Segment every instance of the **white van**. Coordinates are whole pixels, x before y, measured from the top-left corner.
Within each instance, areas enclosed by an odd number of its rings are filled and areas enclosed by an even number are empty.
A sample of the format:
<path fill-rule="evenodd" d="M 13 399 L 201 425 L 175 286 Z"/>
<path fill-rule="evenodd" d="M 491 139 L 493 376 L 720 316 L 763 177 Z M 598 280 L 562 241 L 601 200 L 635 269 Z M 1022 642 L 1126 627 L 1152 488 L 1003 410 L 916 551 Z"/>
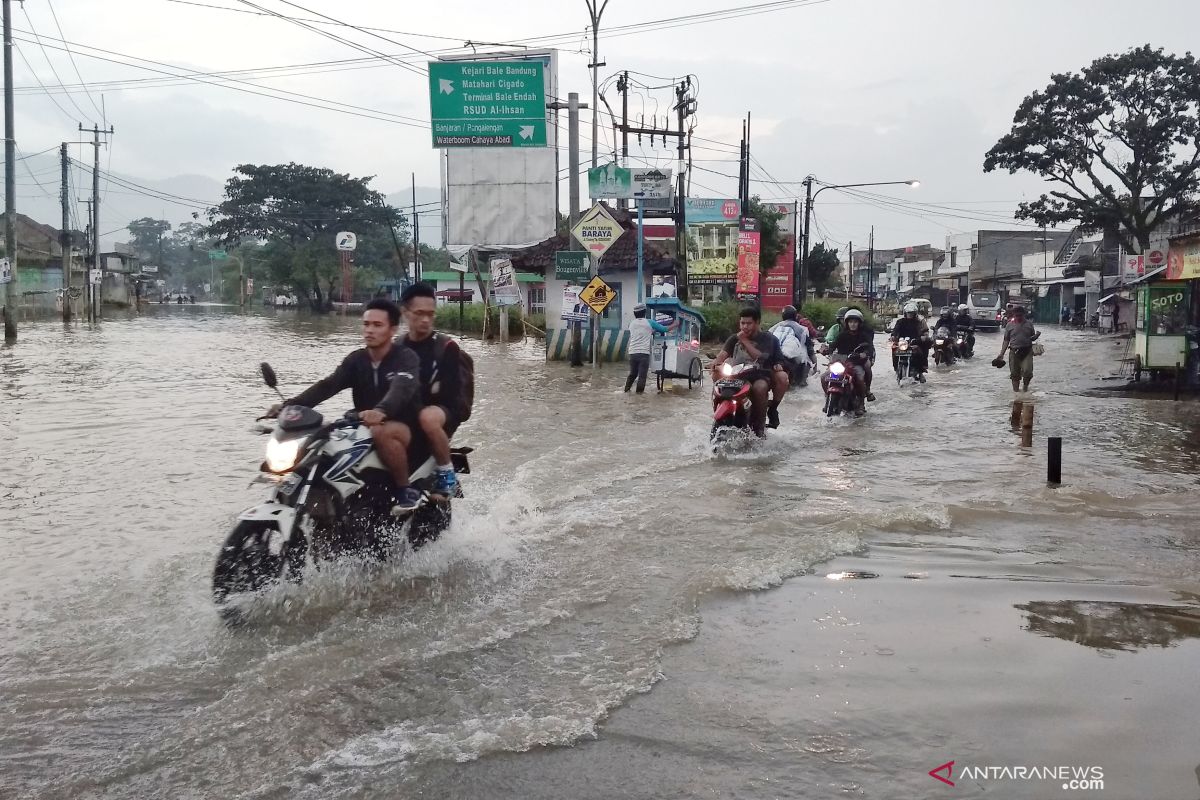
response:
<path fill-rule="evenodd" d="M 971 291 L 968 296 L 967 304 L 969 313 L 976 327 L 985 330 L 998 330 L 1002 323 L 1002 300 L 999 293 L 990 291 Z"/>

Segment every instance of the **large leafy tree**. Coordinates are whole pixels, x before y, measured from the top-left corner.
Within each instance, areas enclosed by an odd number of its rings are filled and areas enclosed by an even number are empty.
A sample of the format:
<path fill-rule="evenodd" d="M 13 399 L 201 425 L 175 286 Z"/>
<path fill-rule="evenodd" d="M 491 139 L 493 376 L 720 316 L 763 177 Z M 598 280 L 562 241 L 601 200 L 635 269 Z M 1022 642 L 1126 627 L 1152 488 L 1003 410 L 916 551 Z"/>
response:
<path fill-rule="evenodd" d="M 819 242 L 810 250 L 806 263 L 806 272 L 809 284 L 814 290 L 817 297 L 822 297 L 829 291 L 842 285 L 840 261 L 837 249 L 828 249 L 825 242 Z"/>
<path fill-rule="evenodd" d="M 787 247 L 787 236 L 778 224 L 784 215 L 778 211 L 776 205 L 763 203 L 759 196 L 753 196 L 749 203 L 749 216 L 758 221 L 760 234 L 759 257 L 760 272 L 764 277 L 774 266 Z"/>
<path fill-rule="evenodd" d="M 226 248 L 253 241 L 264 244 L 263 260 L 272 279 L 311 293 L 316 308 L 326 308 L 340 277 L 340 259 L 334 243 L 335 233 L 345 230 L 357 233 L 358 247 L 354 255 L 355 267 L 370 266 L 376 274 L 402 275 L 401 266 L 406 259 L 407 221 L 400 210 L 388 205 L 381 193 L 370 188 L 371 177 L 356 178 L 330 170 L 292 163 L 281 165 L 240 165 L 226 184 L 224 202 L 208 211 L 207 235 Z"/>
<path fill-rule="evenodd" d="M 162 248 L 162 236 L 171 230 L 171 224 L 167 221 L 146 217 L 131 221 L 127 226 L 131 240 L 130 244 L 138 258 L 145 263 L 159 263 L 161 253 L 165 254 Z"/>
<path fill-rule="evenodd" d="M 1145 45 L 1124 53 L 1099 58 L 1079 73 L 1055 74 L 1045 90 L 1032 93 L 1017 108 L 1012 129 L 985 154 L 984 170 L 1030 171 L 1057 185 L 1035 201 L 1021 203 L 1015 216 L 1045 225 L 1077 222 L 1084 231 L 1114 234 L 1130 251 L 1145 251 L 1155 226 L 1186 214 L 1200 186 L 1200 67 L 1192 55 L 1176 56 Z"/>

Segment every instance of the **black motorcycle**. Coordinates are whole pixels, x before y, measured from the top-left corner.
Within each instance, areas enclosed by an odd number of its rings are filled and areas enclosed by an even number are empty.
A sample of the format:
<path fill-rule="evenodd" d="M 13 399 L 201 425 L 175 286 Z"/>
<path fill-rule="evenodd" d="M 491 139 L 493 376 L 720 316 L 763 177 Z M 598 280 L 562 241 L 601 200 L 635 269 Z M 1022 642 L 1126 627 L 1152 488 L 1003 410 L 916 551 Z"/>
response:
<path fill-rule="evenodd" d="M 272 485 L 265 501 L 241 513 L 218 555 L 213 574 L 213 597 L 225 622 L 233 626 L 244 621 L 244 611 L 232 602 L 240 596 L 256 593 L 285 579 L 300 582 L 305 569 L 350 553 L 380 560 L 402 551 L 406 542 L 415 549 L 438 537 L 451 523 L 451 500 L 431 497 L 436 463 L 425 445 L 416 445 L 410 451 L 411 485 L 423 492 L 422 503 L 413 511 L 393 517 L 395 484 L 375 450 L 371 433 L 354 411 L 329 423 L 315 410 L 291 404 L 282 408 L 266 445 L 266 455 L 255 481 Z M 453 448 L 450 454 L 457 474 L 471 473 L 467 457 L 472 448 Z M 260 365 L 265 383 L 278 392 L 275 375 L 269 364 Z"/>
<path fill-rule="evenodd" d="M 955 359 L 954 349 L 955 347 L 954 339 L 949 328 L 945 326 L 940 326 L 935 332 L 933 345 L 934 365 L 950 365 L 954 363 Z"/>

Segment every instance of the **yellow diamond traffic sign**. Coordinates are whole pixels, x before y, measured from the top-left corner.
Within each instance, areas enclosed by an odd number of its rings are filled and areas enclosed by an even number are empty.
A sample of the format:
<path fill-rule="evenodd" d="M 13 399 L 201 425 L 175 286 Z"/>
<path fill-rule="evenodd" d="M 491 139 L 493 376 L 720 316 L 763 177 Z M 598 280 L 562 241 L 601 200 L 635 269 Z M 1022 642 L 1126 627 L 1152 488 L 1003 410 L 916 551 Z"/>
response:
<path fill-rule="evenodd" d="M 579 294 L 579 300 L 593 309 L 597 314 L 601 314 L 616 296 L 616 290 L 605 282 L 599 276 L 595 276 Z"/>
<path fill-rule="evenodd" d="M 597 203 L 583 215 L 571 230 L 572 234 L 596 260 L 599 260 L 624 232 L 624 228 L 619 224 L 604 205 Z"/>

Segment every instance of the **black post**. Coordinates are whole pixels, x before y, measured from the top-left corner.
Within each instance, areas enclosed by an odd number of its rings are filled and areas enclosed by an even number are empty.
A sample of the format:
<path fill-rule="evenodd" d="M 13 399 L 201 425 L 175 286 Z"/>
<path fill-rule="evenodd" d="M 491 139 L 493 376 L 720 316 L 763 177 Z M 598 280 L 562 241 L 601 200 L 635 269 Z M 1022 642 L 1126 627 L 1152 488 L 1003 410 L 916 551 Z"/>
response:
<path fill-rule="evenodd" d="M 1062 441 L 1062 437 L 1048 437 L 1047 481 L 1052 484 L 1061 484 Z"/>
<path fill-rule="evenodd" d="M 812 176 L 810 175 L 803 182 L 806 190 L 805 201 L 805 211 L 802 235 L 802 244 L 798 274 L 796 300 L 795 304 L 798 309 L 802 308 L 807 292 L 807 262 L 810 250 L 810 218 L 812 202 Z"/>
<path fill-rule="evenodd" d="M 464 309 L 465 279 L 465 271 L 460 272 L 459 287 L 459 295 L 458 299 L 459 309 L 459 330 L 460 334 L 464 332 Z"/>
<path fill-rule="evenodd" d="M 1180 395 L 1180 390 L 1182 374 L 1182 366 L 1178 361 L 1175 366 L 1174 385 L 1174 401 L 1179 401 Z"/>

